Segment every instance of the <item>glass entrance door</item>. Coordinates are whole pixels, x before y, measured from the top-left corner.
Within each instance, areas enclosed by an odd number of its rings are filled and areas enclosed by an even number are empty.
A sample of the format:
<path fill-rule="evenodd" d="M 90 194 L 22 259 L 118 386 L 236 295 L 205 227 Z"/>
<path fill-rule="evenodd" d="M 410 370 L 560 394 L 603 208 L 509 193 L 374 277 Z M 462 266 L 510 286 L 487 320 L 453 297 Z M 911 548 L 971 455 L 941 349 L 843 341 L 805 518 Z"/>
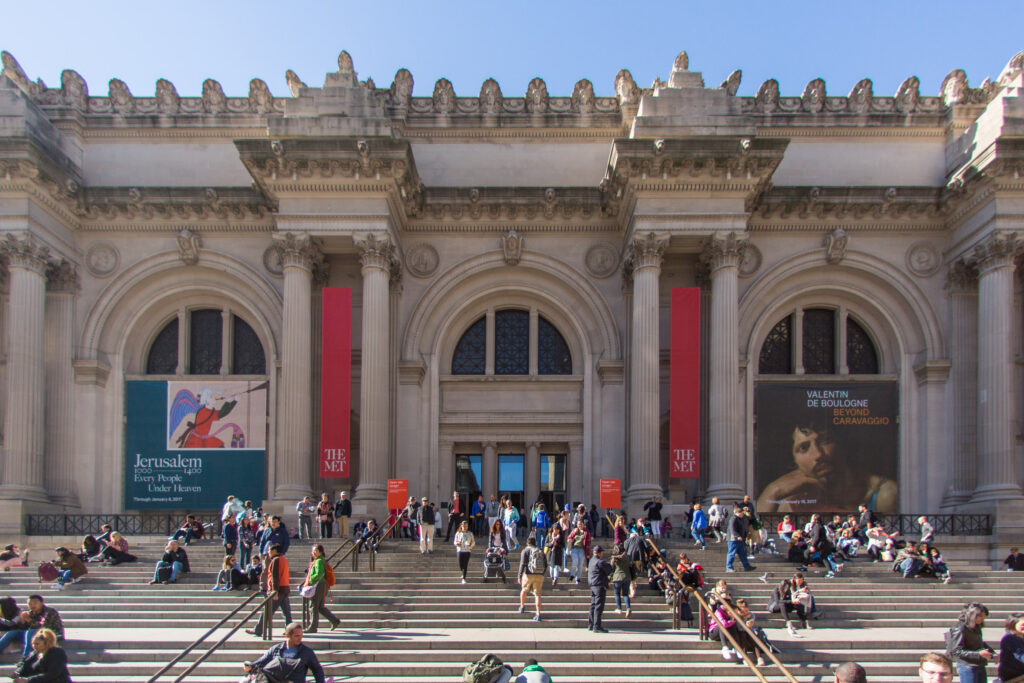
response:
<path fill-rule="evenodd" d="M 541 454 L 540 459 L 540 497 L 552 518 L 562 509 L 567 501 L 566 486 L 566 456 L 562 454 Z"/>
<path fill-rule="evenodd" d="M 498 481 L 499 497 L 504 496 L 511 499 L 516 508 L 522 510 L 524 503 L 524 454 L 499 454 L 498 459 Z"/>
<path fill-rule="evenodd" d="M 460 501 L 460 509 L 464 515 L 468 514 L 469 507 L 482 493 L 482 455 L 476 454 L 459 454 L 455 456 L 456 478 L 456 489 L 459 493 Z"/>

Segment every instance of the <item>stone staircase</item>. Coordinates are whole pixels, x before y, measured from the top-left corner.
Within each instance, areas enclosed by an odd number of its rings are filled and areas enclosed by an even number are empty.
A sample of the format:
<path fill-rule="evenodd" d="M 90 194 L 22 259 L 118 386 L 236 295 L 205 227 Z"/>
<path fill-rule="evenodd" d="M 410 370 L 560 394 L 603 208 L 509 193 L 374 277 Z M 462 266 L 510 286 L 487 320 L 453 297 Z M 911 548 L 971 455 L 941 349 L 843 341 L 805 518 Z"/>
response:
<path fill-rule="evenodd" d="M 557 587 L 545 584 L 542 622 L 518 614 L 518 589 L 513 582 L 481 581 L 482 552 L 474 553 L 469 584 L 461 586 L 454 551 L 439 539 L 433 555 L 421 555 L 410 540 L 388 540 L 371 574 L 365 554 L 356 573 L 347 561 L 339 566 L 330 607 L 342 619 L 343 629 L 306 636 L 334 680 L 403 683 L 459 681 L 464 665 L 489 651 L 518 668 L 527 657 L 537 658 L 558 682 L 755 681 L 747 666 L 722 659 L 718 641 L 700 641 L 693 627 L 674 632 L 664 598 L 641 584 L 629 621 L 615 614 L 612 594 L 604 617 L 608 635 L 586 631 L 589 588 L 561 581 Z M 780 658 L 800 681 L 830 681 L 829 668 L 850 659 L 866 666 L 870 681 L 916 681 L 916 661 L 922 652 L 941 649 L 942 634 L 967 600 L 981 600 L 992 610 L 987 638 L 995 645 L 1001 636 L 1001 616 L 1018 608 L 1024 577 L 970 565 L 953 565 L 954 583 L 945 586 L 932 579 L 905 580 L 882 565 L 858 557 L 837 579 L 825 580 L 820 569 L 808 572 L 808 580 L 825 615 L 797 639 L 788 636 L 780 619 L 763 614 L 772 583 L 794 572 L 794 566 L 778 558 L 759 556 L 757 572 L 724 574 L 724 544 L 701 552 L 676 539 L 661 543 L 674 558 L 682 549 L 703 563 L 710 582 L 725 576 L 736 597 L 747 597 L 771 638 L 785 651 Z M 164 539 L 133 539 L 141 562 L 110 567 L 89 564 L 89 576 L 61 592 L 39 584 L 32 568 L 0 574 L 4 592 L 23 603 L 29 593 L 39 592 L 62 613 L 66 626 L 72 675 L 75 682 L 142 682 L 249 595 L 245 591 L 217 592 L 210 591 L 223 551 L 214 541 L 194 543 L 188 550 L 194 573 L 176 585 L 147 585 Z M 231 683 L 241 677 L 241 662 L 258 657 L 269 644 L 239 632 L 187 680 Z M 294 542 L 288 553 L 294 583 L 299 583 L 308 555 L 308 543 Z M 53 544 L 33 543 L 34 565 Z M 293 617 L 301 615 L 301 598 L 292 593 Z M 769 681 L 785 680 L 775 669 L 764 669 Z M 170 681 L 186 667 L 182 664 L 160 680 Z M 12 665 L 18 657 L 7 653 L 3 666 Z M 758 579 L 765 570 L 771 575 L 767 586 Z M 275 638 L 284 625 L 278 614 Z M 210 644 L 227 631 L 217 631 Z"/>

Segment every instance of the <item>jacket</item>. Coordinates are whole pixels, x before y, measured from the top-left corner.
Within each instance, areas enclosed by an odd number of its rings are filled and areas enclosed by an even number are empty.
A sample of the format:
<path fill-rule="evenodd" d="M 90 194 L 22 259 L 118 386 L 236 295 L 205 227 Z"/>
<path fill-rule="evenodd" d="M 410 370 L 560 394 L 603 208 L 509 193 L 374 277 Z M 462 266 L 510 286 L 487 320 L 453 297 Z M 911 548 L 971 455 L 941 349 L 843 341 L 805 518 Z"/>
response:
<path fill-rule="evenodd" d="M 351 500 L 345 499 L 339 499 L 334 506 L 334 513 L 336 518 L 341 517 L 350 517 L 352 512 Z"/>
<path fill-rule="evenodd" d="M 950 634 L 949 652 L 948 653 L 955 662 L 976 666 L 982 666 L 986 664 L 987 660 L 980 656 L 980 652 L 990 648 L 983 640 L 980 627 L 967 627 L 965 623 L 961 621 L 952 630 Z"/>
<path fill-rule="evenodd" d="M 438 513 L 428 506 L 422 506 L 417 510 L 415 518 L 418 525 L 425 526 L 431 526 L 435 524 L 436 514 Z"/>
<path fill-rule="evenodd" d="M 19 663 L 16 669 L 17 676 L 27 679 L 31 683 L 72 683 L 67 666 L 67 656 L 64 650 L 59 647 L 54 647 L 43 656 L 34 651 Z"/>
<path fill-rule="evenodd" d="M 69 553 L 58 563 L 59 568 L 63 570 L 70 570 L 72 578 L 76 579 L 88 573 L 86 567 L 79 557 L 73 554 Z"/>
<path fill-rule="evenodd" d="M 57 636 L 58 640 L 62 640 L 64 636 L 64 626 L 61 618 L 56 609 L 44 605 L 42 613 L 29 612 L 27 625 L 24 621 L 18 628 L 47 628 L 54 632 Z"/>
<path fill-rule="evenodd" d="M 554 683 L 548 673 L 538 664 L 525 666 L 519 676 L 514 679 L 513 683 Z"/>
<path fill-rule="evenodd" d="M 289 535 L 283 523 L 275 529 L 268 526 L 260 543 L 260 555 L 268 553 L 271 545 L 277 544 L 281 544 L 281 554 L 283 555 L 287 553 L 290 543 Z"/>
<path fill-rule="evenodd" d="M 500 513 L 499 501 L 490 500 L 492 501 L 488 501 L 486 505 L 487 515 L 490 518 L 498 517 Z"/>
<path fill-rule="evenodd" d="M 727 540 L 730 542 L 739 541 L 744 541 L 746 537 L 746 527 L 745 518 L 739 515 L 733 515 L 729 520 Z"/>
<path fill-rule="evenodd" d="M 648 513 L 648 519 L 654 521 L 661 521 L 661 516 L 662 504 L 654 501 L 649 501 L 643 506 L 643 510 Z"/>
<path fill-rule="evenodd" d="M 472 517 L 481 517 L 485 516 L 487 509 L 487 504 L 482 501 L 478 500 L 473 503 L 471 510 Z"/>
<path fill-rule="evenodd" d="M 460 531 L 455 534 L 454 545 L 456 546 L 457 552 L 471 552 L 475 545 L 475 536 L 470 532 L 464 532 Z"/>
<path fill-rule="evenodd" d="M 321 556 L 311 561 L 309 566 L 306 581 L 306 585 L 314 586 L 319 582 L 325 578 L 326 572 L 326 563 L 324 557 Z"/>
<path fill-rule="evenodd" d="M 702 510 L 694 510 L 691 527 L 697 530 L 706 529 L 709 525 L 707 514 Z"/>
<path fill-rule="evenodd" d="M 612 555 L 612 561 L 613 571 L 610 577 L 611 582 L 627 581 L 631 580 L 630 567 L 632 563 L 627 555 L 623 554 L 621 555 Z"/>
<path fill-rule="evenodd" d="M 305 683 L 307 670 L 312 672 L 316 683 L 325 683 L 324 673 L 314 651 L 303 643 L 293 650 L 289 649 L 286 641 L 274 645 L 256 661 L 252 663 L 253 670 L 262 668 L 278 657 L 298 660 L 298 665 L 286 680 L 290 683 Z"/>
<path fill-rule="evenodd" d="M 591 536 L 589 530 L 583 530 L 583 548 L 585 557 L 590 557 L 591 551 Z M 572 549 L 575 547 L 575 540 L 580 534 L 579 529 L 572 529 L 567 538 L 567 548 Z"/>
<path fill-rule="evenodd" d="M 225 545 L 230 544 L 237 544 L 238 540 L 238 527 L 234 524 L 225 524 L 222 529 L 221 536 Z"/>
<path fill-rule="evenodd" d="M 289 565 L 287 560 L 283 555 L 279 555 L 270 559 L 267 565 L 267 569 L 263 573 L 264 588 L 268 591 L 277 591 L 280 596 L 287 595 L 290 590 L 290 578 Z"/>
<path fill-rule="evenodd" d="M 550 519 L 546 510 L 538 510 L 534 516 L 533 522 L 536 528 L 545 530 L 551 527 Z"/>
<path fill-rule="evenodd" d="M 1024 674 L 1024 639 L 1013 633 L 1006 633 L 1000 643 L 1000 653 L 998 669 L 998 675 L 1004 681 L 1008 681 L 1013 678 Z"/>
<path fill-rule="evenodd" d="M 588 586 L 597 587 L 607 589 L 610 576 L 614 572 L 611 564 L 595 555 L 590 560 L 588 567 Z"/>
<path fill-rule="evenodd" d="M 178 550 L 173 552 L 166 550 L 162 557 L 162 561 L 172 565 L 175 561 L 181 563 L 183 572 L 190 573 L 190 566 L 188 557 L 186 551 L 182 548 L 178 548 Z"/>

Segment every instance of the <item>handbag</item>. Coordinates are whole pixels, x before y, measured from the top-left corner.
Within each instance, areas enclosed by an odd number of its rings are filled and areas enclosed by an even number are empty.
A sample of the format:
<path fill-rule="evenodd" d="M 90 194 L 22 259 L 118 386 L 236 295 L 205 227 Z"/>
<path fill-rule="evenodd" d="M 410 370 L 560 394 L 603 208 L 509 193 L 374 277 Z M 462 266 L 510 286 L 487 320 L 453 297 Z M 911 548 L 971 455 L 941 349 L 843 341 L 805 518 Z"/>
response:
<path fill-rule="evenodd" d="M 255 683 L 287 683 L 290 677 L 301 664 L 301 660 L 294 658 L 286 658 L 278 656 L 273 659 L 261 668 L 255 675 Z"/>
<path fill-rule="evenodd" d="M 313 598 L 316 592 L 316 585 L 305 585 L 305 584 L 300 587 L 299 592 L 300 596 L 304 598 Z"/>

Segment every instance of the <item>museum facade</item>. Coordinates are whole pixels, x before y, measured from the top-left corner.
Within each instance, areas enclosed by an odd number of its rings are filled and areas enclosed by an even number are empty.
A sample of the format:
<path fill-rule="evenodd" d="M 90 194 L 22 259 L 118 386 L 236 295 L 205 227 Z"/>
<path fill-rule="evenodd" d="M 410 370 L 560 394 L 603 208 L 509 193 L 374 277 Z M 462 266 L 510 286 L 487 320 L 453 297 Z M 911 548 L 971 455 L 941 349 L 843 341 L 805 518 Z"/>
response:
<path fill-rule="evenodd" d="M 711 88 L 680 53 L 668 77 L 645 89 L 620 70 L 609 98 L 581 79 L 569 96 L 549 95 L 541 78 L 508 95 L 491 79 L 469 97 L 441 78 L 424 97 L 403 68 L 385 88 L 360 80 L 345 52 L 319 88 L 288 72 L 289 96 L 275 95 L 257 78 L 245 97 L 227 96 L 215 80 L 203 82 L 201 97 L 179 96 L 173 84 L 158 80 L 154 96 L 136 96 L 117 78 L 95 96 L 76 71 L 63 71 L 59 88 L 31 80 L 7 52 L 0 84 L 0 226 L 3 267 L 0 509 L 9 527 L 26 511 L 186 509 L 234 492 L 289 509 L 306 493 L 350 491 L 359 510 L 381 511 L 389 479 L 407 478 L 411 494 L 446 501 L 451 492 L 511 495 L 518 502 L 597 502 L 600 479 L 617 478 L 630 507 L 659 494 L 675 504 L 706 496 L 757 495 L 770 510 L 811 509 L 842 493 L 842 508 L 862 502 L 890 512 L 986 511 L 1022 500 L 1022 279 L 1015 274 L 1024 245 L 1024 78 L 1021 55 L 977 88 L 957 69 L 930 95 L 909 77 L 892 97 L 875 94 L 866 78 L 838 97 L 819 78 L 789 97 L 770 79 L 751 97 L 739 96 L 740 71 Z M 672 467 L 674 354 L 690 337 L 700 355 L 694 402 L 674 407 L 699 433 L 693 470 L 682 475 Z M 340 476 L 323 477 L 321 431 L 338 420 L 347 424 L 350 441 Z M 346 402 L 326 404 L 322 368 L 337 346 L 350 355 Z M 326 330 L 326 291 L 349 291 L 348 327 Z M 674 293 L 682 288 L 699 300 L 699 323 L 675 327 Z"/>

